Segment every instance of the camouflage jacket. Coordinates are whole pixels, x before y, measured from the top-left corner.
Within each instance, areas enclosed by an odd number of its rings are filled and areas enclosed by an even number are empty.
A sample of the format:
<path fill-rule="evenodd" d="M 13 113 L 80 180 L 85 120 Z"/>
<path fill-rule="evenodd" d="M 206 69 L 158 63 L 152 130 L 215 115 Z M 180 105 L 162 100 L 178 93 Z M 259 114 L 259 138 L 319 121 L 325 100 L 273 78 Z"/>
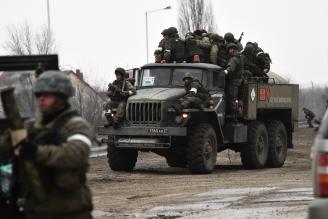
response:
<path fill-rule="evenodd" d="M 171 37 L 165 42 L 164 51 L 164 55 L 163 59 L 168 63 L 177 62 L 181 62 L 185 61 L 186 55 L 185 46 L 185 42 L 177 35 L 175 35 Z"/>
<path fill-rule="evenodd" d="M 228 79 L 242 79 L 243 73 L 243 65 L 241 57 L 242 56 L 238 54 L 238 55 L 231 57 L 227 65 L 226 72 L 227 70 L 228 75 Z"/>
<path fill-rule="evenodd" d="M 221 47 L 217 46 L 219 45 L 215 43 L 213 43 L 211 47 L 210 54 L 210 63 L 218 65 L 222 67 L 222 68 L 226 68 L 227 64 L 228 64 L 229 58 L 228 52 L 225 46 Z"/>
<path fill-rule="evenodd" d="M 83 212 L 92 211 L 91 193 L 86 183 L 86 175 L 89 165 L 89 150 L 94 134 L 89 124 L 83 119 L 72 109 L 67 109 L 46 125 L 42 125 L 42 117 L 38 116 L 35 120 L 27 121 L 28 140 L 34 144 L 38 145 L 36 157 L 34 161 L 26 161 L 19 158 L 19 167 L 18 184 L 25 199 L 25 207 L 26 215 L 32 214 L 34 215 L 63 216 Z M 8 137 L 2 136 L 0 142 L 0 152 L 11 150 L 12 147 Z M 38 179 L 33 178 L 31 173 L 27 167 L 27 162 L 33 162 L 40 177 L 40 182 L 34 182 Z"/>
<path fill-rule="evenodd" d="M 209 94 L 208 90 L 206 90 L 199 80 L 194 79 L 187 87 L 185 85 L 186 95 L 192 95 L 198 97 L 203 100 L 207 100 L 209 95 Z"/>
<path fill-rule="evenodd" d="M 136 88 L 127 80 L 125 79 L 121 81 L 116 80 L 115 79 L 113 83 L 109 85 L 108 90 L 108 95 L 112 101 L 124 101 L 130 96 L 135 94 L 136 92 Z M 112 92 L 109 92 L 110 91 Z"/>

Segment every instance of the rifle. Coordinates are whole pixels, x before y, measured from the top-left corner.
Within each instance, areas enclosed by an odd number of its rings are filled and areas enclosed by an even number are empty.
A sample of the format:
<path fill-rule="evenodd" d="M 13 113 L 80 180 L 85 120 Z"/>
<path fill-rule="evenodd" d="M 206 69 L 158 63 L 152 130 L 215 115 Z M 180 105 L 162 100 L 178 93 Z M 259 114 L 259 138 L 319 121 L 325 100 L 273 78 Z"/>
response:
<path fill-rule="evenodd" d="M 19 167 L 23 166 L 25 170 L 33 180 L 29 180 L 32 182 L 29 186 L 33 195 L 36 195 L 37 199 L 41 201 L 45 199 L 45 194 L 40 175 L 35 165 L 32 161 L 26 161 L 22 162 L 19 158 L 19 147 L 17 147 L 18 143 L 22 140 L 27 137 L 27 132 L 24 128 L 24 124 L 19 112 L 14 96 L 14 88 L 6 87 L 0 87 L 1 98 L 2 102 L 3 109 L 8 121 L 11 132 L 11 140 L 14 147 L 14 155 L 12 159 L 12 174 L 11 190 L 10 205 L 12 218 L 23 218 L 23 212 L 24 210 L 22 194 L 20 194 L 18 181 Z"/>
<path fill-rule="evenodd" d="M 108 91 L 112 91 L 112 95 L 111 96 L 113 97 L 117 95 L 118 96 L 126 97 L 125 96 L 125 91 L 126 79 L 124 79 L 122 83 L 122 88 L 118 87 L 120 86 L 114 85 L 112 83 L 108 84 Z"/>
<path fill-rule="evenodd" d="M 243 37 L 244 33 L 245 32 L 242 32 L 238 40 L 239 44 L 240 43 Z"/>

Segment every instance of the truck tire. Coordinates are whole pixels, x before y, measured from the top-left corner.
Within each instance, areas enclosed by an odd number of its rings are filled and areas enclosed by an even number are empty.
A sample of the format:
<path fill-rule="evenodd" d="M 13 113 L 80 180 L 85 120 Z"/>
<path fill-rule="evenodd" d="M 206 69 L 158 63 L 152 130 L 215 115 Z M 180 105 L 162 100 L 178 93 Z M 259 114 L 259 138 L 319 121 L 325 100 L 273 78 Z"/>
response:
<path fill-rule="evenodd" d="M 269 150 L 268 139 L 268 135 L 267 130 L 265 126 L 262 122 L 255 121 L 255 122 L 250 123 L 248 127 L 248 141 L 247 143 L 243 145 L 243 147 L 241 151 L 241 160 L 244 167 L 244 168 L 251 169 L 259 169 L 264 167 L 267 161 L 268 157 Z"/>
<path fill-rule="evenodd" d="M 267 164 L 268 167 L 282 167 L 286 159 L 287 155 L 287 134 L 286 129 L 283 123 L 279 121 L 273 121 L 267 124 L 269 139 L 269 152 Z"/>
<path fill-rule="evenodd" d="M 107 153 L 108 163 L 110 167 L 113 171 L 132 171 L 134 168 L 137 161 L 138 154 L 138 150 L 128 149 L 123 149 L 117 148 L 112 144 L 108 144 L 108 149 Z"/>
<path fill-rule="evenodd" d="M 200 124 L 191 128 L 188 134 L 187 162 L 190 172 L 194 174 L 202 174 L 211 173 L 214 168 L 216 164 L 217 150 L 217 141 L 216 134 L 212 126 L 208 124 Z"/>

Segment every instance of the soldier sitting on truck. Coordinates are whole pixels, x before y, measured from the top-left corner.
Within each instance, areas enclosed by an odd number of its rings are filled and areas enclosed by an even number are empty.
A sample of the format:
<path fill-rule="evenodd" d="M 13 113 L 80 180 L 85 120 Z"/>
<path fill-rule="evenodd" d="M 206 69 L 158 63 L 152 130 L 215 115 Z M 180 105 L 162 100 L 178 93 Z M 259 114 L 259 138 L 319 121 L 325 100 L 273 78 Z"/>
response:
<path fill-rule="evenodd" d="M 126 73 L 125 69 L 118 67 L 115 71 L 116 79 L 113 83 L 108 85 L 108 89 L 107 94 L 110 99 L 110 101 L 104 104 L 104 110 L 106 111 L 105 115 L 108 122 L 105 126 L 106 127 L 113 125 L 115 127 L 113 128 L 118 128 L 120 125 L 124 120 L 127 99 L 132 95 L 136 94 L 136 89 L 126 78 L 125 80 Z M 113 118 L 111 110 L 114 108 L 117 108 L 116 114 Z"/>
<path fill-rule="evenodd" d="M 247 42 L 246 47 L 253 47 L 253 59 L 258 69 L 254 76 L 259 77 L 268 77 L 267 74 L 269 72 L 271 63 L 271 59 L 268 53 L 266 53 L 260 48 L 256 42 Z"/>
<path fill-rule="evenodd" d="M 191 73 L 186 72 L 188 73 L 185 73 L 183 79 L 184 83 L 184 87 L 186 91 L 186 93 L 183 97 L 179 99 L 179 102 L 175 105 L 172 106 L 175 110 L 178 115 L 183 109 L 188 108 L 199 108 L 201 109 L 207 106 L 209 96 L 209 92 L 205 89 L 199 80 L 195 79 L 194 78 Z"/>
<path fill-rule="evenodd" d="M 169 27 L 165 32 L 166 35 L 167 33 L 167 40 L 165 41 L 164 50 L 164 54 L 162 62 L 171 63 L 175 62 L 180 63 L 184 62 L 185 60 L 185 42 L 180 38 L 178 34 L 178 30 L 174 27 Z"/>
<path fill-rule="evenodd" d="M 226 45 L 227 44 L 233 43 L 236 44 L 239 52 L 243 50 L 243 46 L 240 41 L 241 41 L 241 37 L 239 40 L 235 39 L 234 35 L 230 32 L 227 32 L 224 36 L 224 40 L 226 41 Z M 242 35 L 241 36 L 242 38 Z"/>
<path fill-rule="evenodd" d="M 315 114 L 310 110 L 304 107 L 303 106 L 303 111 L 305 115 L 305 117 L 307 120 L 307 122 L 310 128 L 313 128 L 312 121 L 315 117 Z"/>
<path fill-rule="evenodd" d="M 162 59 L 162 53 L 160 49 L 158 49 L 154 51 L 154 55 L 155 63 L 161 63 Z"/>

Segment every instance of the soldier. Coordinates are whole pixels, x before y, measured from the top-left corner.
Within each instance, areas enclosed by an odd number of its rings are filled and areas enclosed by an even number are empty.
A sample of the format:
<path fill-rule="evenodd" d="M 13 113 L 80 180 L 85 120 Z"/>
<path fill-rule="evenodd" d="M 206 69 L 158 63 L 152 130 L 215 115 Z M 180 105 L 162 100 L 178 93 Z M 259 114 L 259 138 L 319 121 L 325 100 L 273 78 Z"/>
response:
<path fill-rule="evenodd" d="M 208 92 L 203 86 L 199 80 L 193 78 L 192 74 L 188 73 L 185 73 L 183 79 L 184 83 L 184 87 L 186 91 L 186 93 L 183 97 L 179 99 L 179 103 L 175 105 L 172 106 L 176 111 L 177 114 L 181 112 L 183 109 L 188 108 L 201 108 L 201 109 L 207 106 L 209 94 Z"/>
<path fill-rule="evenodd" d="M 229 53 L 230 59 L 226 69 L 224 71 L 227 76 L 226 79 L 227 83 L 226 90 L 227 112 L 227 114 L 234 115 L 237 113 L 237 105 L 239 86 L 241 85 L 243 78 L 243 65 L 242 60 L 239 54 L 238 53 L 238 47 L 235 43 L 230 43 L 227 47 Z"/>
<path fill-rule="evenodd" d="M 210 63 L 218 65 L 222 67 L 222 68 L 226 68 L 229 58 L 228 52 L 226 47 L 225 42 L 223 37 L 215 33 L 214 33 L 210 35 L 210 39 L 212 46 L 211 45 L 210 56 Z"/>
<path fill-rule="evenodd" d="M 209 38 L 209 35 L 206 30 L 195 30 L 194 33 L 196 41 L 196 45 L 202 50 L 203 55 L 200 60 L 200 61 L 204 63 L 209 63 L 210 59 L 209 61 L 210 50 L 212 45 Z"/>
<path fill-rule="evenodd" d="M 159 43 L 158 48 L 158 49 L 154 51 L 156 51 L 159 50 L 161 54 L 162 59 L 164 55 L 164 49 L 166 41 L 168 40 L 167 29 L 164 29 L 161 33 L 163 37 Z"/>
<path fill-rule="evenodd" d="M 233 43 L 237 45 L 238 49 L 239 52 L 243 50 L 243 46 L 239 40 L 235 39 L 234 35 L 230 32 L 227 32 L 224 36 L 224 38 L 226 42 L 226 44 L 228 44 Z"/>
<path fill-rule="evenodd" d="M 166 34 L 168 35 L 168 38 L 166 42 L 165 41 L 164 52 L 163 61 L 161 62 L 171 63 L 175 62 L 180 63 L 185 61 L 185 42 L 179 37 L 177 29 L 175 27 L 171 27 L 166 30 Z"/>
<path fill-rule="evenodd" d="M 243 50 L 241 56 L 244 67 L 244 75 L 246 78 L 253 77 L 260 77 L 263 75 L 261 74 L 260 73 L 260 69 L 256 62 L 255 55 L 254 57 L 255 49 L 252 45 L 248 44 L 247 44 Z"/>
<path fill-rule="evenodd" d="M 309 126 L 309 128 L 313 128 L 312 121 L 315 117 L 315 114 L 310 110 L 304 107 L 303 106 L 303 111 L 305 115 L 305 117 L 307 120 L 307 122 Z"/>
<path fill-rule="evenodd" d="M 205 30 L 197 30 L 192 33 L 187 33 L 186 38 L 185 36 L 186 44 L 186 49 L 188 58 L 188 62 L 198 62 L 195 58 L 196 54 L 199 58 L 200 62 L 205 63 L 209 63 L 209 56 L 211 47 L 211 43 L 207 33 Z"/>
<path fill-rule="evenodd" d="M 156 63 L 161 63 L 162 59 L 162 54 L 161 50 L 158 49 L 154 51 L 155 64 Z"/>
<path fill-rule="evenodd" d="M 126 105 L 127 98 L 136 93 L 136 89 L 129 81 L 125 79 L 126 73 L 125 69 L 118 67 L 115 71 L 116 79 L 113 83 L 108 85 L 108 90 L 107 94 L 111 101 L 107 102 L 104 106 L 104 110 L 108 112 L 105 115 L 109 123 L 105 125 L 107 127 L 113 125 L 114 125 L 114 128 L 118 128 L 124 120 Z M 113 108 L 117 108 L 116 114 L 113 118 L 111 115 L 111 111 Z"/>
<path fill-rule="evenodd" d="M 74 89 L 68 77 L 63 73 L 59 71 L 47 71 L 39 76 L 33 88 L 33 91 L 37 99 L 40 114 L 33 120 L 27 122 L 27 137 L 13 147 L 10 131 L 6 131 L 1 137 L 0 142 L 0 160 L 8 159 L 8 155 L 16 157 L 18 170 L 17 181 L 15 185 L 22 196 L 25 210 L 25 217 L 28 219 L 47 219 L 62 218 L 71 219 L 92 218 L 91 213 L 92 208 L 91 195 L 90 191 L 86 183 L 86 175 L 89 165 L 89 149 L 91 145 L 94 134 L 90 126 L 85 120 L 80 117 L 76 111 L 72 109 L 69 103 L 69 98 L 74 95 Z M 35 175 L 27 165 L 31 163 L 35 166 L 34 170 L 38 171 L 39 178 L 31 177 Z"/>
<path fill-rule="evenodd" d="M 269 72 L 271 63 L 271 59 L 268 53 L 266 53 L 260 48 L 256 42 L 252 43 L 253 42 L 247 42 L 246 46 L 250 47 L 252 46 L 254 51 L 253 53 L 253 57 L 254 61 L 258 68 L 258 72 L 255 73 L 255 76 L 260 77 L 268 77 L 267 74 Z"/>

